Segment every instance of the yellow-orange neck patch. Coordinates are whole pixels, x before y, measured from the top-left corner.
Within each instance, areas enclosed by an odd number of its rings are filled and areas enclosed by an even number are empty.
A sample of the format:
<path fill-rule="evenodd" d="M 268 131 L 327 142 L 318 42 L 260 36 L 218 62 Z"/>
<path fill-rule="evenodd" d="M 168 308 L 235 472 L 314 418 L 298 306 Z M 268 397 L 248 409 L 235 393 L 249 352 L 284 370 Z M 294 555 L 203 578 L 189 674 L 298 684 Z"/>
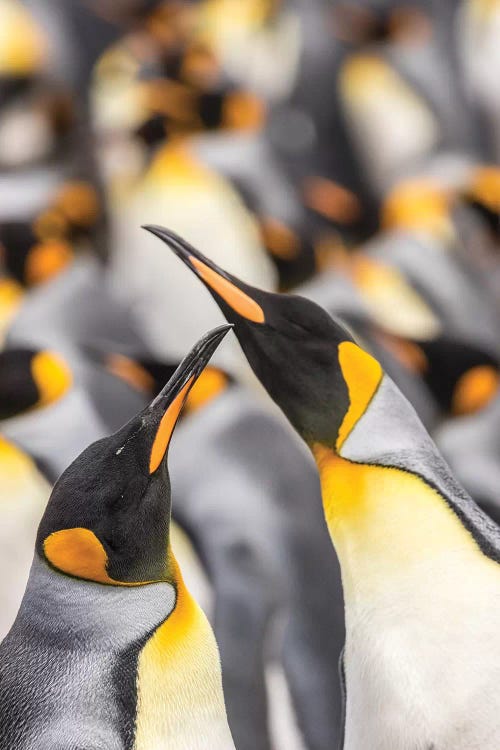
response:
<path fill-rule="evenodd" d="M 108 557 L 102 544 L 91 530 L 84 528 L 71 528 L 54 532 L 45 539 L 43 547 L 46 558 L 57 569 L 71 576 L 104 584 L 109 584 L 119 586 L 135 586 L 144 585 L 153 581 L 135 582 L 121 582 L 110 577 L 107 571 Z"/>
<path fill-rule="evenodd" d="M 348 388 L 350 404 L 340 427 L 335 447 L 339 451 L 349 434 L 363 414 L 376 391 L 383 375 L 383 371 L 379 363 L 370 355 L 352 342 L 344 341 L 339 346 L 339 362 L 343 376 Z"/>
<path fill-rule="evenodd" d="M 31 364 L 31 372 L 39 394 L 39 400 L 37 406 L 42 407 L 54 402 L 64 395 L 70 388 L 73 381 L 71 372 L 63 360 L 57 355 L 51 352 L 42 351 L 36 354 L 33 358 Z"/>
<path fill-rule="evenodd" d="M 497 570 L 499 565 L 484 556 L 471 533 L 466 529 L 454 511 L 449 507 L 440 494 L 419 477 L 402 469 L 351 462 L 321 444 L 314 444 L 313 451 L 320 475 L 324 510 L 329 532 L 341 565 L 343 586 L 346 606 L 358 599 L 365 607 L 368 598 L 375 592 L 389 593 L 394 580 L 411 573 L 419 579 L 425 566 L 438 571 L 444 565 L 450 568 L 450 555 L 458 555 L 467 566 L 475 560 Z"/>
<path fill-rule="evenodd" d="M 149 470 L 152 473 L 157 470 L 165 455 L 176 423 L 187 395 L 194 380 L 194 376 L 192 376 L 177 395 L 167 409 L 163 416 L 157 431 L 151 452 Z"/>
<path fill-rule="evenodd" d="M 200 276 L 237 314 L 246 319 L 256 323 L 264 323 L 265 319 L 264 312 L 258 303 L 241 290 L 234 284 L 218 273 L 194 256 L 189 256 L 189 260 Z"/>

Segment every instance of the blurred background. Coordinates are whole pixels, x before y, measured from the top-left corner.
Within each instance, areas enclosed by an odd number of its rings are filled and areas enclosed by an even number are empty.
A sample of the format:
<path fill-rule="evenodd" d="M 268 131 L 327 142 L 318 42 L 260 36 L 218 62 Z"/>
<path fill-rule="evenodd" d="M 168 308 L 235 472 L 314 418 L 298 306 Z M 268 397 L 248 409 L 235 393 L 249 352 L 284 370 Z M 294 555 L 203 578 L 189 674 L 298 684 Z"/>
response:
<path fill-rule="evenodd" d="M 181 263 L 140 225 L 154 223 L 174 229 L 220 265 L 254 286 L 306 295 L 343 320 L 406 394 L 463 485 L 495 520 L 500 520 L 500 223 L 500 0 L 75 0 L 0 0 L 0 521 L 0 638 L 10 629 L 27 581 L 36 530 L 55 479 L 85 446 L 119 427 L 154 396 L 197 337 L 222 320 L 209 294 Z M 230 335 L 192 393 L 172 445 L 170 463 L 173 492 L 173 544 L 191 588 L 211 616 L 220 646 L 228 715 L 238 750 L 332 750 L 340 732 L 340 691 L 336 665 L 343 642 L 342 593 L 337 563 L 324 527 L 317 477 L 308 455 L 252 377 L 234 339 Z"/>

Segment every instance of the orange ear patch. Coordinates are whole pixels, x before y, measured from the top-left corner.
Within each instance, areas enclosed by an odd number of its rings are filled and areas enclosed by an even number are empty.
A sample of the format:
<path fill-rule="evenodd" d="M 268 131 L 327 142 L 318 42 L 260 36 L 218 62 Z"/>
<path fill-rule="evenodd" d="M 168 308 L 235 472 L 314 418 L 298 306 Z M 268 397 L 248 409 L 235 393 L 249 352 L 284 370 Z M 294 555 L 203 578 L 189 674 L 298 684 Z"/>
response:
<path fill-rule="evenodd" d="M 265 323 L 265 318 L 264 313 L 260 305 L 231 282 L 218 274 L 218 273 L 194 256 L 189 256 L 189 260 L 200 276 L 234 311 L 246 319 L 256 323 Z"/>
<path fill-rule="evenodd" d="M 192 376 L 177 395 L 167 409 L 163 416 L 157 431 L 151 452 L 149 470 L 151 474 L 155 472 L 161 463 L 165 455 L 176 423 L 184 403 L 186 397 L 194 380 L 194 376 Z"/>
<path fill-rule="evenodd" d="M 490 365 L 481 365 L 470 369 L 461 376 L 457 382 L 453 395 L 452 402 L 452 412 L 457 415 L 462 414 L 470 414 L 484 407 L 494 396 L 497 392 L 499 387 L 499 375 L 496 369 Z"/>
<path fill-rule="evenodd" d="M 54 532 L 45 539 L 43 546 L 46 558 L 55 568 L 69 575 L 79 578 L 94 581 L 100 583 L 121 586 L 137 586 L 153 582 L 151 581 L 129 582 L 118 581 L 110 577 L 107 571 L 108 558 L 103 545 L 91 530 L 85 528 L 77 527 Z"/>
<path fill-rule="evenodd" d="M 339 346 L 339 361 L 343 376 L 348 388 L 350 404 L 339 430 L 336 446 L 338 452 L 349 434 L 363 414 L 375 393 L 383 376 L 383 371 L 379 363 L 369 354 L 352 342 L 344 341 Z"/>
<path fill-rule="evenodd" d="M 72 528 L 51 533 L 44 542 L 44 551 L 47 558 L 52 565 L 63 572 L 70 575 L 102 583 L 115 583 L 108 574 L 106 569 L 107 563 L 107 556 L 104 548 L 93 532 L 85 528 Z"/>

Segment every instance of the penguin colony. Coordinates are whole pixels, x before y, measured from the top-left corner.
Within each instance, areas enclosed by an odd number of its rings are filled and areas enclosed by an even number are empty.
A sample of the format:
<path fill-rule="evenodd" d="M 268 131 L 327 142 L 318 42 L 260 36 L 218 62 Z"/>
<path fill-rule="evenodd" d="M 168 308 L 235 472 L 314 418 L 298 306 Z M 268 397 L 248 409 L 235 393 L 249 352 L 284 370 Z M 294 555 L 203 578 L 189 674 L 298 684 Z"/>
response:
<path fill-rule="evenodd" d="M 307 0 L 70 0 L 0 0 L 0 662 L 0 750 L 499 750 L 500 732 L 498 632 L 500 624 L 500 168 L 500 3 L 496 0 Z"/>

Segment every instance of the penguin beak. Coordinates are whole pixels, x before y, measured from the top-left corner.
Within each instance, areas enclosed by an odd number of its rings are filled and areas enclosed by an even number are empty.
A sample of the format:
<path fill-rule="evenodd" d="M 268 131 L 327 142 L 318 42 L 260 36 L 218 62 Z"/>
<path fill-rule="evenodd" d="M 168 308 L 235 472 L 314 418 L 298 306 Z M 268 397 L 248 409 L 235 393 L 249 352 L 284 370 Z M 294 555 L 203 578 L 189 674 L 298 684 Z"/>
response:
<path fill-rule="evenodd" d="M 176 423 L 189 392 L 202 372 L 222 340 L 233 326 L 229 323 L 215 328 L 200 339 L 180 364 L 167 384 L 147 408 L 143 416 L 156 426 L 149 461 L 149 473 L 152 474 L 158 469 L 167 453 L 171 437 Z"/>
<path fill-rule="evenodd" d="M 155 225 L 147 225 L 142 227 L 158 237 L 168 245 L 192 272 L 198 276 L 220 304 L 221 302 L 241 319 L 258 324 L 264 324 L 266 320 L 264 309 L 260 302 L 264 297 L 265 293 L 250 286 L 237 279 L 204 256 L 195 248 L 172 231 Z"/>

